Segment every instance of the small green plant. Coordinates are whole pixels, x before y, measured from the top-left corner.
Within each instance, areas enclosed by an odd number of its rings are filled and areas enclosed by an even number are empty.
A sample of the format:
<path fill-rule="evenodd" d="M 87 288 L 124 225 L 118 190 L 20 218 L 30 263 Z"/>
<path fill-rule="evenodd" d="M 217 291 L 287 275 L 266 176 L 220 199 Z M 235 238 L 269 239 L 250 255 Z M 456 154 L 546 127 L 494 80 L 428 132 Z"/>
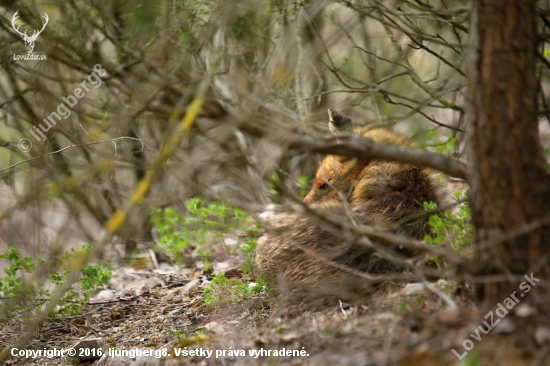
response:
<path fill-rule="evenodd" d="M 298 180 L 297 184 L 296 185 L 298 189 L 300 196 L 306 196 L 309 191 L 309 180 L 307 176 L 301 175 Z"/>
<path fill-rule="evenodd" d="M 13 299 L 19 302 L 21 306 L 11 311 L 8 315 L 20 314 L 25 318 L 31 317 L 36 312 L 40 310 L 42 304 L 50 299 L 51 295 L 45 284 L 41 283 L 37 285 L 25 284 L 22 277 L 23 273 L 33 274 L 38 265 L 44 264 L 45 260 L 39 256 L 37 260 L 27 257 L 22 257 L 14 246 L 9 245 L 6 253 L 0 255 L 0 259 L 8 260 L 8 266 L 5 270 L 6 276 L 0 279 L 0 293 L 2 297 Z M 101 264 L 85 266 L 82 270 L 79 291 L 73 284 L 60 300 L 53 316 L 62 315 L 75 315 L 79 313 L 81 308 L 88 302 L 96 288 L 109 282 L 111 275 L 111 271 Z M 50 281 L 54 284 L 59 285 L 66 281 L 68 275 L 71 271 L 73 259 L 83 251 L 89 251 L 90 247 L 86 244 L 82 250 L 72 250 L 63 255 L 58 265 L 54 266 L 50 273 Z"/>
<path fill-rule="evenodd" d="M 469 353 L 468 353 L 465 358 L 461 360 L 459 366 L 482 366 L 483 364 L 481 360 L 481 358 L 477 352 L 473 351 Z"/>
<path fill-rule="evenodd" d="M 244 241 L 239 247 L 238 252 L 244 255 L 244 259 L 241 267 L 241 271 L 245 277 L 254 274 L 255 260 L 255 249 L 257 245 L 257 241 L 256 238 L 258 237 L 260 230 L 260 225 L 257 221 L 255 224 L 251 226 L 246 229 L 246 236 Z"/>
<path fill-rule="evenodd" d="M 448 136 L 445 140 L 441 138 L 440 134 L 438 130 L 430 130 L 424 134 L 419 137 L 419 146 L 424 149 L 429 147 L 435 152 L 442 155 L 449 156 L 453 156 L 457 149 L 457 145 L 456 136 L 452 135 Z"/>
<path fill-rule="evenodd" d="M 55 313 L 62 314 L 76 315 L 84 305 L 88 303 L 96 288 L 106 284 L 110 281 L 112 273 L 108 268 L 101 264 L 83 266 L 81 277 L 79 281 L 80 285 L 80 291 L 76 290 L 75 285 L 71 286 L 59 303 Z M 62 259 L 63 267 L 60 269 L 55 269 L 51 272 L 50 276 L 52 280 L 57 286 L 64 282 L 71 271 L 71 263 L 74 258 L 82 253 L 71 248 L 71 251 L 63 255 Z M 86 244 L 80 251 L 89 252 L 90 246 Z"/>
<path fill-rule="evenodd" d="M 400 312 L 405 312 L 412 311 L 416 312 L 420 310 L 421 310 L 424 305 L 426 300 L 424 296 L 420 295 L 413 298 L 409 300 L 405 300 L 400 303 L 399 308 L 398 308 Z"/>
<path fill-rule="evenodd" d="M 268 183 L 268 190 L 271 200 L 275 203 L 280 203 L 281 196 L 280 188 L 283 183 L 282 179 L 279 172 L 272 173 L 271 179 Z M 310 189 L 310 185 L 309 178 L 304 175 L 299 176 L 297 181 L 294 181 L 295 186 L 297 191 L 300 196 L 306 196 Z"/>
<path fill-rule="evenodd" d="M 265 278 L 261 276 L 254 280 L 255 250 L 260 229 L 258 221 L 251 224 L 248 214 L 244 210 L 231 207 L 222 202 L 214 202 L 206 206 L 200 198 L 194 198 L 185 202 L 187 213 L 180 213 L 171 208 L 153 210 L 152 220 L 159 234 L 159 246 L 181 263 L 186 249 L 192 247 L 197 248 L 197 254 L 204 264 L 204 270 L 211 269 L 210 256 L 213 249 L 212 243 L 219 239 L 218 245 L 223 245 L 223 238 L 230 234 L 239 240 L 237 251 L 230 254 L 242 254 L 244 258 L 240 268 L 242 278 L 236 279 L 227 279 L 223 273 L 216 275 L 204 290 L 203 301 L 209 306 L 217 308 L 227 304 L 234 304 L 240 301 L 245 300 L 267 288 Z M 236 231 L 240 231 L 240 235 L 235 235 Z"/>
<path fill-rule="evenodd" d="M 268 182 L 269 192 L 269 193 L 272 198 L 276 198 L 279 194 L 277 187 L 281 184 L 281 180 L 280 175 L 276 172 L 274 172 L 271 177 L 271 181 Z"/>
<path fill-rule="evenodd" d="M 6 307 L 7 315 L 14 315 L 19 309 L 26 313 L 32 313 L 40 304 L 39 299 L 50 295 L 43 285 L 37 287 L 25 284 L 22 277 L 23 273 L 34 273 L 36 265 L 44 263 L 44 259 L 40 256 L 35 263 L 32 258 L 21 256 L 14 246 L 8 244 L 7 253 L 0 255 L 0 259 L 4 259 L 8 261 L 8 266 L 5 270 L 6 276 L 0 279 L 0 296 L 11 299 L 18 299 L 22 306 L 17 309 L 10 309 Z"/>
<path fill-rule="evenodd" d="M 185 331 L 184 330 L 180 330 L 170 329 L 170 331 L 174 336 L 175 337 L 179 340 L 180 339 L 185 335 Z"/>
<path fill-rule="evenodd" d="M 460 205 L 455 215 L 451 210 L 446 210 L 441 213 L 430 215 L 428 222 L 430 229 L 430 234 L 425 235 L 424 241 L 429 244 L 437 245 L 448 241 L 454 250 L 458 253 L 464 255 L 469 255 L 473 247 L 473 227 L 471 223 L 469 206 L 463 203 L 466 199 L 466 195 L 458 191 L 455 195 L 455 199 Z M 437 210 L 437 205 L 432 202 L 425 202 L 424 206 L 426 210 Z"/>
<path fill-rule="evenodd" d="M 210 261 L 212 250 L 212 242 L 217 241 L 223 243 L 222 239 L 233 230 L 245 228 L 246 235 L 239 250 L 248 257 L 255 246 L 255 237 L 258 231 L 257 227 L 247 228 L 246 221 L 250 218 L 244 210 L 228 206 L 222 202 L 214 202 L 206 206 L 200 198 L 192 198 L 184 203 L 187 209 L 187 214 L 180 213 L 170 207 L 163 209 L 153 209 L 152 220 L 159 235 L 159 247 L 173 257 L 178 264 L 182 263 L 187 249 L 193 247 L 197 248 L 197 254 L 203 263 L 204 270 L 209 270 L 212 265 Z"/>
<path fill-rule="evenodd" d="M 215 276 L 209 284 L 205 288 L 203 294 L 203 300 L 206 305 L 215 308 L 219 308 L 226 305 L 233 305 L 246 300 L 260 293 L 262 290 L 269 291 L 265 277 L 263 275 L 258 277 L 256 282 L 249 282 L 244 279 L 229 279 L 222 273 Z"/>
<path fill-rule="evenodd" d="M 235 304 L 241 301 L 245 301 L 262 291 L 269 292 L 269 288 L 263 275 L 258 277 L 253 283 L 255 260 L 255 248 L 257 244 L 257 238 L 260 228 L 259 223 L 255 223 L 254 225 L 246 229 L 246 239 L 239 247 L 238 252 L 245 256 L 240 268 L 243 277 L 238 279 L 227 279 L 223 273 L 216 275 L 205 289 L 203 293 L 203 300 L 206 305 L 215 308 L 219 308 L 225 305 Z"/>

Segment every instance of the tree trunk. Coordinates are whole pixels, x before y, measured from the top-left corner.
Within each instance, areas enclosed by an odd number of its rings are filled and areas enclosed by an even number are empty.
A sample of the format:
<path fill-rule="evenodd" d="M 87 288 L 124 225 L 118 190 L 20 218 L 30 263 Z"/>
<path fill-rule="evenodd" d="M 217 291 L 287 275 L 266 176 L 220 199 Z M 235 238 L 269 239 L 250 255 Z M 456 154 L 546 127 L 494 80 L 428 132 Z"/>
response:
<path fill-rule="evenodd" d="M 477 246 L 476 253 L 477 261 L 485 265 L 483 273 L 507 273 L 522 276 L 534 272 L 534 277 L 541 279 L 539 288 L 545 286 L 543 278 L 550 279 L 548 262 L 550 250 L 550 173 L 539 141 L 536 96 L 536 9 L 534 0 L 474 0 L 471 24 L 471 35 L 469 55 L 469 85 L 470 107 L 469 115 L 470 161 L 470 202 Z M 481 285 L 479 289 L 480 298 L 495 304 L 518 290 L 518 283 L 508 282 Z M 504 240 L 502 236 L 514 236 Z"/>

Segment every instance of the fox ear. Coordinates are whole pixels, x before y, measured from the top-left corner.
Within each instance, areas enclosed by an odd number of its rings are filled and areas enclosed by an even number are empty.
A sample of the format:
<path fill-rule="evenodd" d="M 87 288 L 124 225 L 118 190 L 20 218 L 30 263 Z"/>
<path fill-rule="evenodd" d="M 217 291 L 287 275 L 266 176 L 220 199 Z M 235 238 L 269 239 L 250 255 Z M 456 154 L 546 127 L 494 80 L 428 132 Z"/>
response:
<path fill-rule="evenodd" d="M 334 134 L 345 131 L 351 131 L 354 126 L 352 120 L 348 117 L 342 114 L 334 109 L 329 108 L 328 111 L 329 121 L 328 125 L 331 132 Z"/>

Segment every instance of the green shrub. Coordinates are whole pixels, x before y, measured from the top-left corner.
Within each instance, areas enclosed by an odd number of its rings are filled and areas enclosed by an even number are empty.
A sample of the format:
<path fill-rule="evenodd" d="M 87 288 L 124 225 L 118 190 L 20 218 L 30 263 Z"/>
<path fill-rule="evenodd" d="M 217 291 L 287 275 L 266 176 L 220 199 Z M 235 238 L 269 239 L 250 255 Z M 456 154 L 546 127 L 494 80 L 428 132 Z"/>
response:
<path fill-rule="evenodd" d="M 222 202 L 214 202 L 206 206 L 200 198 L 193 198 L 184 202 L 188 213 L 182 214 L 170 207 L 163 209 L 153 209 L 152 216 L 152 221 L 159 235 L 159 249 L 166 252 L 180 265 L 182 265 L 187 248 L 196 247 L 198 256 L 203 262 L 205 270 L 211 269 L 210 261 L 213 241 L 223 245 L 223 238 L 239 229 L 244 230 L 246 234 L 239 245 L 239 252 L 245 254 L 245 271 L 250 272 L 253 267 L 253 254 L 256 243 L 256 237 L 259 231 L 257 224 L 246 224 L 250 219 L 247 213 L 242 209 L 228 206 Z"/>
<path fill-rule="evenodd" d="M 214 202 L 206 206 L 200 198 L 194 198 L 185 202 L 187 213 L 180 213 L 171 208 L 153 210 L 152 220 L 159 234 L 159 246 L 173 257 L 179 263 L 183 262 L 185 250 L 190 247 L 196 247 L 198 256 L 203 260 L 205 271 L 211 267 L 210 256 L 213 241 L 219 239 L 219 245 L 223 245 L 223 238 L 236 232 L 238 230 L 242 232 L 239 236 L 233 235 L 239 239 L 237 250 L 230 254 L 243 254 L 244 258 L 240 268 L 242 278 L 236 279 L 227 279 L 223 273 L 216 275 L 204 290 L 203 300 L 207 306 L 218 308 L 223 305 L 234 304 L 247 299 L 263 290 L 268 291 L 263 275 L 254 280 L 254 255 L 260 228 L 258 223 L 252 221 L 246 212 L 238 208 L 230 207 L 222 202 Z"/>
<path fill-rule="evenodd" d="M 32 318 L 33 314 L 40 311 L 42 304 L 50 300 L 51 294 L 44 282 L 36 285 L 25 283 L 22 277 L 24 273 L 33 274 L 39 265 L 43 265 L 46 261 L 40 256 L 35 260 L 28 257 L 24 257 L 10 244 L 6 253 L 0 255 L 0 259 L 8 260 L 8 266 L 5 270 L 6 276 L 0 279 L 0 296 L 17 302 L 21 306 L 6 309 L 8 317 L 16 315 L 20 315 L 22 319 Z M 62 315 L 78 315 L 82 307 L 86 305 L 97 287 L 107 284 L 111 277 L 111 271 L 102 264 L 83 266 L 80 281 L 80 287 L 78 291 L 73 284 L 60 300 L 53 316 Z M 76 256 L 89 251 L 90 247 L 86 245 L 82 250 L 72 250 L 64 254 L 58 264 L 53 267 L 49 275 L 49 280 L 54 284 L 59 285 L 66 281 L 68 275 L 72 269 L 72 263 Z"/>
<path fill-rule="evenodd" d="M 463 203 L 466 201 L 467 193 L 457 192 L 455 195 L 455 199 L 460 206 L 455 214 L 450 209 L 437 214 L 430 215 L 428 223 L 430 227 L 430 234 L 425 235 L 424 241 L 429 244 L 437 245 L 445 243 L 449 243 L 456 253 L 467 256 L 471 255 L 473 247 L 473 228 L 470 217 L 470 209 L 468 205 Z M 437 205 L 432 202 L 424 202 L 425 210 L 437 210 Z"/>
<path fill-rule="evenodd" d="M 258 277 L 256 282 L 251 282 L 244 279 L 229 279 L 222 273 L 215 276 L 209 284 L 205 287 L 203 294 L 203 301 L 206 305 L 217 309 L 227 305 L 234 305 L 242 301 L 249 299 L 255 295 L 259 294 L 262 290 L 269 291 L 264 275 Z"/>

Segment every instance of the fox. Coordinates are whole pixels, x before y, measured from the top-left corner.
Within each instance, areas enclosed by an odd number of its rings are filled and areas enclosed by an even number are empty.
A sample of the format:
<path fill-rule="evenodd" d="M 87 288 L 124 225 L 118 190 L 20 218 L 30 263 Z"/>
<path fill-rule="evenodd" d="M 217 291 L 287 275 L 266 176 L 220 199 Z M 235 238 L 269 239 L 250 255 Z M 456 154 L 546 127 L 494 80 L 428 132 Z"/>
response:
<path fill-rule="evenodd" d="M 378 289 L 380 283 L 375 276 L 404 271 L 400 266 L 382 258 L 376 251 L 360 242 L 351 233 L 339 232 L 333 227 L 316 223 L 297 213 L 283 213 L 272 217 L 265 223 L 268 231 L 259 238 L 256 250 L 256 264 L 260 273 L 264 274 L 276 293 L 287 295 L 288 300 L 313 307 L 334 304 L 336 300 L 355 301 L 370 295 Z M 438 206 L 444 203 L 446 191 L 440 179 L 428 169 L 398 162 L 376 159 L 364 160 L 336 155 L 326 155 L 322 161 L 316 173 L 311 189 L 302 201 L 310 207 L 333 219 L 356 222 L 365 225 L 390 228 L 395 233 L 414 239 L 421 239 L 429 232 L 428 217 L 425 213 L 423 202 L 434 201 Z M 335 134 L 346 132 L 356 133 L 379 144 L 394 145 L 416 148 L 412 140 L 404 135 L 386 127 L 357 127 L 350 118 L 333 109 L 328 109 L 329 130 Z M 394 250 L 397 255 L 407 259 L 418 254 L 402 248 L 388 248 Z M 392 245 L 387 243 L 377 243 L 387 247 Z"/>
<path fill-rule="evenodd" d="M 335 155 L 328 155 L 323 160 L 316 173 L 312 188 L 303 201 L 309 204 L 333 202 L 341 202 L 341 193 L 347 194 L 346 200 L 353 209 L 368 205 L 377 215 L 382 216 L 387 220 L 395 222 L 424 209 L 423 203 L 429 201 L 440 204 L 440 184 L 435 176 L 425 168 L 420 168 L 413 165 L 390 161 L 377 160 L 363 161 L 353 158 Z M 407 137 L 395 131 L 385 127 L 368 128 L 354 127 L 352 120 L 333 109 L 328 109 L 329 129 L 335 134 L 348 129 L 378 144 L 395 145 L 411 148 L 416 148 L 415 144 Z M 400 231 L 415 239 L 422 239 L 427 230 L 427 217 L 417 218 L 403 223 Z"/>

